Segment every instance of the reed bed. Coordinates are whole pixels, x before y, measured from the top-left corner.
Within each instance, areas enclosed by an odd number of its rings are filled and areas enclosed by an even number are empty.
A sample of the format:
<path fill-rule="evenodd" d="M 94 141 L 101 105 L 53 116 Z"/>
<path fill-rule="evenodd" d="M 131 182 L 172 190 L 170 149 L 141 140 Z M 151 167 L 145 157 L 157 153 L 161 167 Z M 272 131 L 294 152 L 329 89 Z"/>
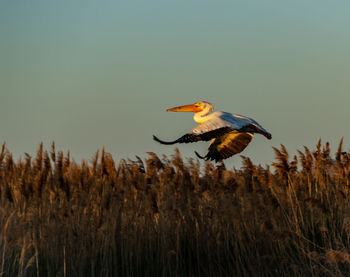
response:
<path fill-rule="evenodd" d="M 242 156 L 243 164 L 241 169 L 227 170 L 224 164 L 205 163 L 203 170 L 197 160 L 189 159 L 184 161 L 177 149 L 172 157 L 160 157 L 151 152 L 146 160 L 120 160 L 117 164 L 110 154 L 103 151 L 97 152 L 91 160 L 78 163 L 71 159 L 70 154 L 56 151 L 53 143 L 50 151 L 46 151 L 41 143 L 35 158 L 27 154 L 16 162 L 3 144 L 0 156 L 0 276 L 350 276 L 350 213 L 349 206 L 350 152 L 343 152 L 341 139 L 337 152 L 332 155 L 328 144 L 323 145 L 320 140 L 315 149 L 311 150 L 306 147 L 295 157 L 290 157 L 285 146 L 274 148 L 276 161 L 267 166 L 256 165 L 247 157 Z"/>

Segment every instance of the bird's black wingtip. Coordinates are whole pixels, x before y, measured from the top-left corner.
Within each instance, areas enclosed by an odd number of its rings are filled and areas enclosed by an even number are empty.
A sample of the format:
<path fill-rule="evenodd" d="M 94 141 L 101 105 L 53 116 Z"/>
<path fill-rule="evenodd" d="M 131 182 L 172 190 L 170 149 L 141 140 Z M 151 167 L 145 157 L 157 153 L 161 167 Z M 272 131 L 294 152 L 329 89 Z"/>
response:
<path fill-rule="evenodd" d="M 159 139 L 159 138 L 154 135 L 153 134 L 153 139 L 158 142 L 165 145 L 172 145 L 179 142 L 179 140 L 171 141 L 163 141 Z"/>
<path fill-rule="evenodd" d="M 160 142 L 159 138 L 154 135 L 153 136 L 153 140 L 159 142 Z"/>
<path fill-rule="evenodd" d="M 202 156 L 196 151 L 194 151 L 197 157 L 201 159 L 205 159 L 206 158 Z"/>
<path fill-rule="evenodd" d="M 269 141 L 270 139 L 271 141 L 272 137 L 271 133 L 267 132 L 262 132 L 261 134 L 265 136 Z"/>

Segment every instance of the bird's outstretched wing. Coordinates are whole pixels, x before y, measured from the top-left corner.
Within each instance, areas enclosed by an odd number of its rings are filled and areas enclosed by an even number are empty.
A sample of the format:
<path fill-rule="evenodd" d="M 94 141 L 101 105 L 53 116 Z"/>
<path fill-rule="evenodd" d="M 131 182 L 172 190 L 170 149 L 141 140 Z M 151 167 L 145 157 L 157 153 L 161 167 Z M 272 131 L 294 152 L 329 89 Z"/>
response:
<path fill-rule="evenodd" d="M 173 141 L 164 141 L 153 135 L 153 139 L 161 144 L 170 145 L 177 143 L 190 143 L 200 141 L 208 141 L 212 139 L 220 136 L 224 134 L 232 131 L 232 129 L 228 127 L 224 127 L 213 130 L 204 133 L 196 134 L 190 132 L 177 139 Z"/>
<path fill-rule="evenodd" d="M 217 162 L 230 157 L 243 151 L 247 146 L 250 142 L 254 136 L 252 133 L 246 132 L 240 132 L 235 130 L 221 136 L 217 138 L 212 141 L 209 147 L 208 153 L 204 157 L 195 152 L 198 157 L 202 159 L 209 160 L 213 160 Z"/>
<path fill-rule="evenodd" d="M 155 136 L 152 136 L 154 140 L 160 143 L 169 145 L 177 143 L 188 143 L 200 141 L 208 141 L 214 138 L 221 136 L 226 133 L 233 131 L 242 127 L 234 123 L 228 121 L 223 118 L 220 113 L 217 112 L 218 115 L 208 120 L 192 129 L 181 137 L 173 141 L 165 141 L 161 140 Z"/>
<path fill-rule="evenodd" d="M 222 112 L 215 112 L 210 119 L 192 129 L 187 133 L 181 137 L 173 141 L 165 141 L 161 140 L 155 136 L 152 138 L 159 143 L 169 145 L 177 143 L 188 143 L 200 141 L 208 141 L 222 136 L 228 133 L 235 132 L 236 134 L 240 132 L 243 133 L 259 133 L 263 135 L 269 139 L 271 139 L 271 134 L 269 133 L 255 121 L 253 119 L 235 114 L 233 114 Z"/>

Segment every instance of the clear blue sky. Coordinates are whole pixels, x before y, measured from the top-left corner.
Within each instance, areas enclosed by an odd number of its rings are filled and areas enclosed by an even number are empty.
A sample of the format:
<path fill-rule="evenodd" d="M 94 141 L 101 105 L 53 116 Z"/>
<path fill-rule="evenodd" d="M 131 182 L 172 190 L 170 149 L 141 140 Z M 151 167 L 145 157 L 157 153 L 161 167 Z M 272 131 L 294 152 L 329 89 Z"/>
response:
<path fill-rule="evenodd" d="M 166 113 L 166 108 L 203 100 L 211 102 L 217 110 L 237 113 L 253 117 L 273 134 L 271 142 L 258 134 L 243 154 L 262 164 L 269 163 L 274 157 L 271 146 L 286 145 L 292 154 L 305 145 L 314 148 L 319 137 L 330 142 L 334 152 L 340 138 L 344 136 L 344 146 L 348 149 L 350 144 L 349 111 L 350 95 L 350 1 L 246 1 L 58 1 L 21 1 L 5 0 L 0 2 L 0 141 L 6 141 L 8 149 L 18 157 L 25 152 L 33 154 L 42 140 L 48 149 L 53 139 L 58 147 L 65 151 L 69 150 L 76 161 L 91 158 L 94 152 L 103 146 L 117 159 L 138 156 L 145 157 L 147 151 L 170 155 L 174 147 L 159 145 L 152 140 L 152 133 L 163 139 L 175 139 L 195 126 L 190 113 Z M 185 157 L 194 157 L 193 149 L 205 154 L 208 142 L 178 146 Z M 229 163 L 238 164 L 241 158 L 233 157 Z"/>

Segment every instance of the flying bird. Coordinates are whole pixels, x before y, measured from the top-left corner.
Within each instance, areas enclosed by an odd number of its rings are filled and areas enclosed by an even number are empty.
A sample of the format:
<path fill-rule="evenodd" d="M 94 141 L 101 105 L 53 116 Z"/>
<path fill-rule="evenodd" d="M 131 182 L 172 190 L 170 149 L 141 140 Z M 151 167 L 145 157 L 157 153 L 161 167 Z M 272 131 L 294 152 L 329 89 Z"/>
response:
<path fill-rule="evenodd" d="M 163 141 L 153 135 L 153 139 L 161 144 L 170 145 L 177 143 L 188 143 L 200 141 L 211 141 L 207 154 L 204 157 L 200 155 L 195 151 L 195 153 L 199 158 L 207 160 L 221 161 L 243 151 L 253 138 L 255 133 L 258 133 L 264 136 L 268 139 L 272 138 L 271 134 L 267 131 L 258 123 L 254 119 L 237 114 L 224 112 L 213 112 L 213 105 L 210 103 L 205 101 L 201 101 L 194 104 L 186 105 L 167 109 L 167 111 L 180 112 L 194 112 L 194 121 L 200 124 L 192 129 L 184 135 L 173 141 Z"/>

